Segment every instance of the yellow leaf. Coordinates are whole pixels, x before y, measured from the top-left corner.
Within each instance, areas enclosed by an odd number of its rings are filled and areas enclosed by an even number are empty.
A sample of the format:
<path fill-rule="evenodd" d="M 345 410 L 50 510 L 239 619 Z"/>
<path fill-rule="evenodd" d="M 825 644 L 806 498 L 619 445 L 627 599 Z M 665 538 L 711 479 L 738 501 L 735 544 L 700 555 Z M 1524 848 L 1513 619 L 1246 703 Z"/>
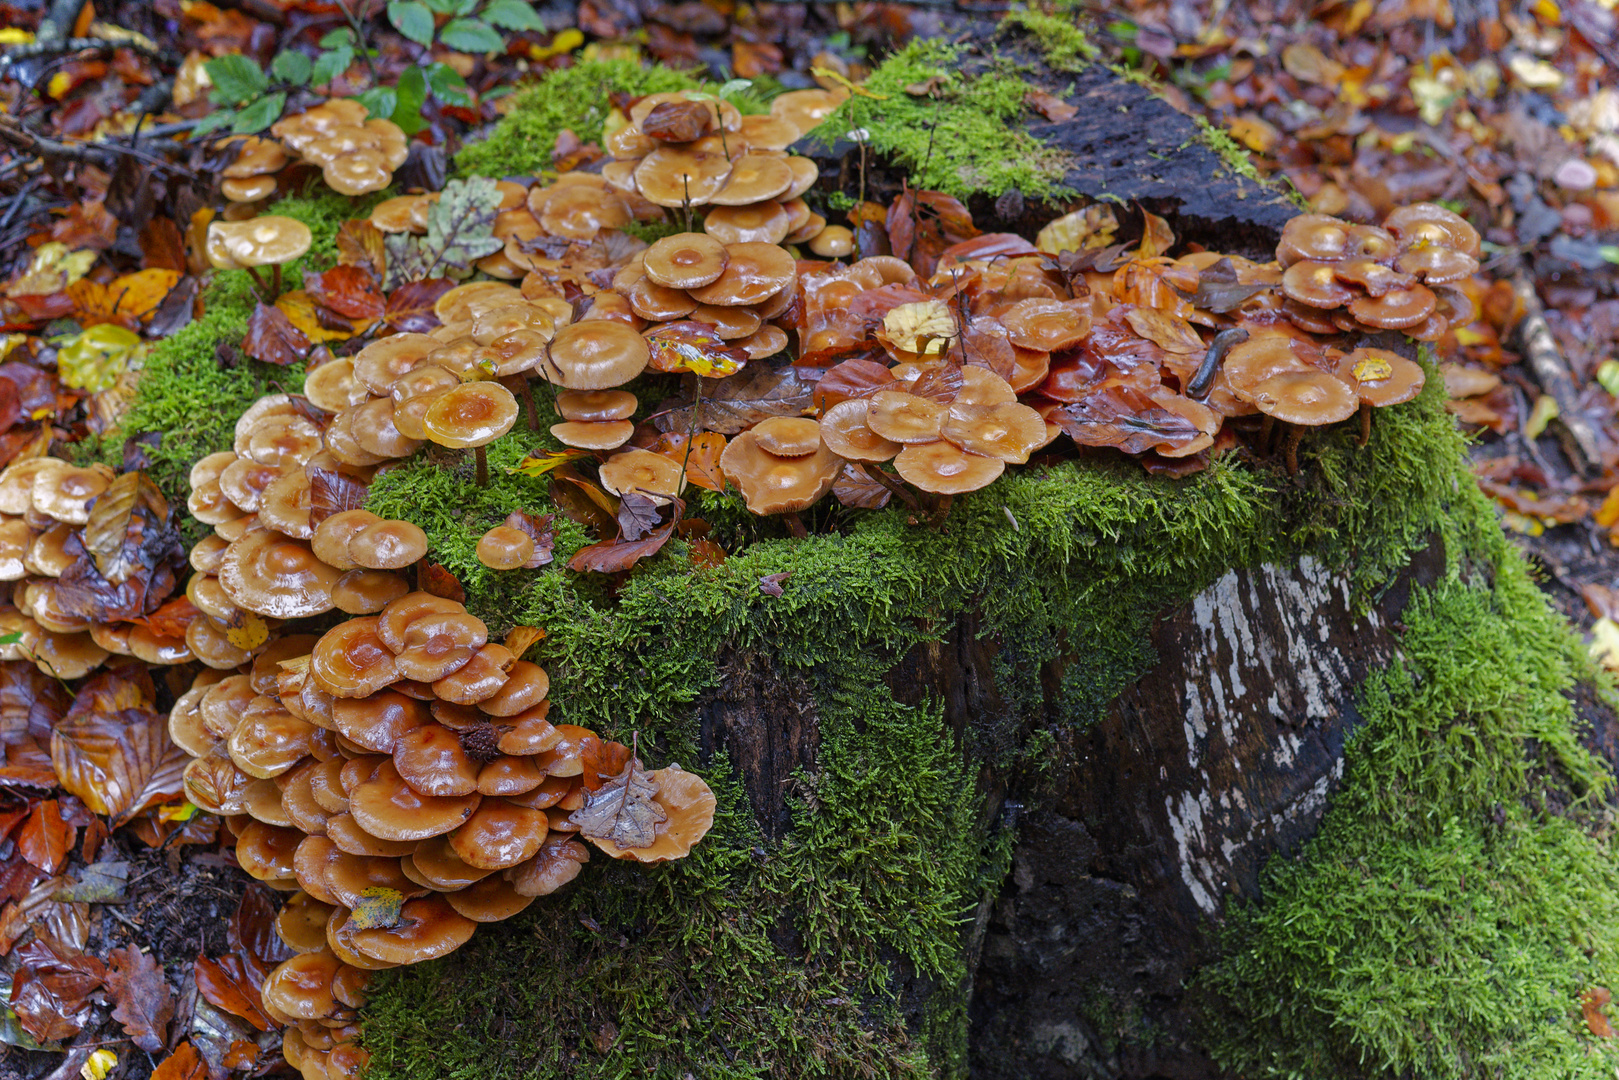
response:
<path fill-rule="evenodd" d="M 1610 489 L 1604 500 L 1594 513 L 1594 520 L 1600 526 L 1609 530 L 1619 524 L 1619 484 Z"/>
<path fill-rule="evenodd" d="M 551 43 L 544 46 L 530 45 L 530 57 L 535 60 L 542 60 L 572 52 L 584 45 L 584 35 L 577 28 L 569 28 L 558 33 Z"/>
<path fill-rule="evenodd" d="M 1469 326 L 1456 328 L 1453 332 L 1459 345 L 1466 346 L 1476 346 L 1486 344 L 1489 340 L 1488 335 Z"/>
<path fill-rule="evenodd" d="M 1562 21 L 1562 15 L 1558 4 L 1551 0 L 1537 0 L 1529 7 L 1537 20 L 1552 26 L 1559 26 Z"/>
<path fill-rule="evenodd" d="M 530 454 L 524 458 L 515 466 L 509 468 L 507 472 L 534 477 L 540 477 L 553 470 L 574 460 L 590 456 L 590 452 L 576 449 L 565 449 L 557 451 L 538 451 Z"/>
<path fill-rule="evenodd" d="M 66 244 L 52 240 L 36 248 L 28 269 L 6 288 L 6 296 L 41 295 L 60 292 L 87 274 L 96 261 L 97 253 L 93 250 L 71 251 Z"/>
<path fill-rule="evenodd" d="M 1508 64 L 1509 69 L 1514 78 L 1523 86 L 1529 89 L 1544 90 L 1556 90 L 1564 84 L 1564 76 L 1558 69 L 1548 62 L 1521 53 L 1512 57 Z"/>
<path fill-rule="evenodd" d="M 314 344 L 346 340 L 368 329 L 375 320 L 350 319 L 333 315 L 334 321 L 348 324 L 350 328 L 346 330 L 329 327 L 322 323 L 317 313 L 315 301 L 304 290 L 295 290 L 282 294 L 275 303 L 294 325 Z"/>
<path fill-rule="evenodd" d="M 1039 231 L 1036 242 L 1037 250 L 1049 255 L 1057 255 L 1065 251 L 1079 251 L 1103 247 L 1111 243 L 1118 224 L 1113 208 L 1105 204 L 1093 204 L 1053 220 Z"/>
<path fill-rule="evenodd" d="M 350 924 L 356 929 L 378 929 L 391 927 L 399 924 L 404 897 L 398 890 L 381 886 L 373 886 L 361 890 L 361 899 L 350 915 Z"/>
<path fill-rule="evenodd" d="M 825 67 L 817 66 L 812 68 L 811 74 L 819 78 L 829 79 L 838 85 L 850 91 L 850 93 L 876 100 L 886 100 L 888 95 L 872 92 L 853 82 L 845 76 L 835 70 Z"/>
<path fill-rule="evenodd" d="M 1256 115 L 1244 114 L 1233 118 L 1229 125 L 1230 134 L 1239 140 L 1249 149 L 1258 153 L 1268 153 L 1280 141 L 1280 133 L 1273 125 Z"/>
<path fill-rule="evenodd" d="M 1524 425 L 1523 434 L 1530 439 L 1538 438 L 1545 430 L 1550 421 L 1558 416 L 1558 406 L 1555 398 L 1548 394 L 1542 394 L 1536 401 Z"/>
<path fill-rule="evenodd" d="M 1542 535 L 1546 528 L 1541 520 L 1512 511 L 1508 510 L 1502 512 L 1502 523 L 1504 527 L 1520 534 L 1533 537 Z"/>
<path fill-rule="evenodd" d="M 1590 656 L 1611 671 L 1619 671 L 1619 624 L 1606 616 L 1597 620 L 1593 626 L 1593 641 L 1590 647 Z"/>
<path fill-rule="evenodd" d="M 517 625 L 512 628 L 505 637 L 504 646 L 515 656 L 520 658 L 535 644 L 547 636 L 547 632 L 539 628 L 522 625 Z"/>
<path fill-rule="evenodd" d="M 116 300 L 116 313 L 123 315 L 130 315 L 145 322 L 179 282 L 182 276 L 178 271 L 159 268 L 151 268 L 124 275 L 114 280 L 108 288 Z"/>
<path fill-rule="evenodd" d="M 165 822 L 186 822 L 192 819 L 199 811 L 199 807 L 188 801 L 184 801 L 179 804 L 163 806 L 158 809 L 158 820 Z"/>
<path fill-rule="evenodd" d="M 264 643 L 268 637 L 269 629 L 263 618 L 255 614 L 244 612 L 239 625 L 225 629 L 225 636 L 231 644 L 244 651 L 251 651 Z"/>
<path fill-rule="evenodd" d="M 80 1076 L 85 1080 L 105 1080 L 119 1061 L 116 1055 L 113 1051 L 103 1048 L 92 1052 L 88 1059 L 80 1068 Z"/>
<path fill-rule="evenodd" d="M 1387 360 L 1373 356 L 1368 356 L 1358 361 L 1352 368 L 1352 374 L 1358 382 L 1373 382 L 1385 380 L 1391 377 L 1393 373 L 1392 367 Z"/>
<path fill-rule="evenodd" d="M 58 351 L 59 378 L 64 386 L 95 392 L 111 389 L 142 345 L 140 337 L 131 331 L 112 323 L 104 323 L 88 328 Z"/>

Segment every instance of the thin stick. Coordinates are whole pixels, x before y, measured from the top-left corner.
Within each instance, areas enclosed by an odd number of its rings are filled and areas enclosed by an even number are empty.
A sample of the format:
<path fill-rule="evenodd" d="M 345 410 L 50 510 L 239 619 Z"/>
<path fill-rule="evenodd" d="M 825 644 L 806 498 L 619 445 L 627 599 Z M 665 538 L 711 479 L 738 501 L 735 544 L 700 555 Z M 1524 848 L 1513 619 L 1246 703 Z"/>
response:
<path fill-rule="evenodd" d="M 1579 411 L 1578 395 L 1570 373 L 1544 316 L 1544 310 L 1529 274 L 1520 267 L 1512 276 L 1513 293 L 1524 306 L 1525 313 L 1519 327 L 1525 358 L 1543 390 L 1551 396 L 1558 407 L 1557 430 L 1565 435 L 1560 441 L 1576 472 L 1590 478 L 1600 467 L 1601 455 L 1596 434 L 1589 422 Z"/>
<path fill-rule="evenodd" d="M 860 468 L 872 479 L 900 498 L 913 512 L 922 512 L 919 503 L 906 486 L 888 475 L 879 464 L 867 462 L 858 462 Z"/>

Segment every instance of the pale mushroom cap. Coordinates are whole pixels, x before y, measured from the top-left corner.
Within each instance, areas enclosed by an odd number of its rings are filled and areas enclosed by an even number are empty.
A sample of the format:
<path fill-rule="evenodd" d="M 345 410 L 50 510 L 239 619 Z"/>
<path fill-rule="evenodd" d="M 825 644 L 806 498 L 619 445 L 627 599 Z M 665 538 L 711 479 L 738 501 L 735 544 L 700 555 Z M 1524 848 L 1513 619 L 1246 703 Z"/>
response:
<path fill-rule="evenodd" d="M 851 255 L 854 251 L 854 235 L 846 226 L 828 225 L 808 241 L 811 251 L 824 258 L 843 258 Z"/>
<path fill-rule="evenodd" d="M 938 439 L 946 408 L 942 403 L 900 391 L 883 390 L 870 396 L 866 424 L 872 431 L 883 438 L 900 443 L 929 443 Z"/>
<path fill-rule="evenodd" d="M 592 320 L 569 325 L 559 330 L 551 345 L 550 359 L 536 371 L 544 379 L 571 390 L 600 390 L 611 389 L 629 382 L 644 371 L 650 360 L 650 349 L 644 338 L 630 326 L 609 320 Z"/>
<path fill-rule="evenodd" d="M 720 463 L 724 474 L 739 486 L 750 510 L 759 515 L 793 512 L 807 508 L 829 492 L 842 467 L 842 460 L 823 444 L 815 453 L 794 457 L 777 457 L 761 448 L 754 433 L 751 429 L 730 440 L 722 454 Z"/>
<path fill-rule="evenodd" d="M 535 546 L 534 539 L 520 529 L 502 525 L 492 528 L 480 538 L 476 547 L 476 556 L 482 564 L 492 569 L 503 571 L 520 568 L 534 556 Z"/>
<path fill-rule="evenodd" d="M 465 448 L 483 446 L 511 430 L 518 412 L 518 405 L 512 393 L 499 383 L 473 382 L 451 388 L 433 400 L 422 417 L 422 427 L 430 439 L 438 444 L 454 448 Z"/>
<path fill-rule="evenodd" d="M 954 495 L 983 488 L 999 477 L 1006 467 L 1003 460 L 972 453 L 942 441 L 907 445 L 894 459 L 895 468 L 906 481 L 923 490 L 938 494 Z"/>
<path fill-rule="evenodd" d="M 721 276 L 728 262 L 725 245 L 712 237 L 701 233 L 680 233 L 655 241 L 644 253 L 643 264 L 646 275 L 655 283 L 668 288 L 689 289 L 709 284 Z"/>
<path fill-rule="evenodd" d="M 235 266 L 214 264 L 225 268 L 268 266 L 286 263 L 304 254 L 312 244 L 312 234 L 308 226 L 293 218 L 271 215 L 266 215 L 239 222 L 215 221 L 208 226 L 210 258 L 216 245 Z"/>
<path fill-rule="evenodd" d="M 774 244 L 756 243 L 740 243 L 727 246 L 728 263 L 723 274 L 712 283 L 690 290 L 691 297 L 700 303 L 718 306 L 732 306 L 757 304 L 792 286 L 797 280 L 796 264 L 788 251 Z"/>
<path fill-rule="evenodd" d="M 779 456 L 797 456 L 814 453 L 822 447 L 820 426 L 815 419 L 783 416 L 769 418 L 755 425 L 752 432 L 760 448 L 771 454 Z"/>
<path fill-rule="evenodd" d="M 679 495 L 684 487 L 680 462 L 668 456 L 641 449 L 630 449 L 613 455 L 600 468 L 600 480 L 604 488 L 617 495 L 632 491 L 648 496 L 661 505 L 667 503 L 670 497 Z"/>
<path fill-rule="evenodd" d="M 568 421 L 552 425 L 549 430 L 554 437 L 567 446 L 590 450 L 607 450 L 619 448 L 633 436 L 635 428 L 633 420 L 593 422 Z"/>
<path fill-rule="evenodd" d="M 591 839 L 594 844 L 611 857 L 649 863 L 667 861 L 684 857 L 711 828 L 717 803 L 711 789 L 698 775 L 674 767 L 653 771 L 650 775 L 658 786 L 652 800 L 665 812 L 666 820 L 658 825 L 653 844 L 644 848 L 622 848 L 610 841 Z"/>
<path fill-rule="evenodd" d="M 556 406 L 559 413 L 568 421 L 587 422 L 598 422 L 626 420 L 633 416 L 639 401 L 632 392 L 620 390 L 580 391 L 574 390 L 564 390 L 556 394 Z"/>
<path fill-rule="evenodd" d="M 704 217 L 704 232 L 724 244 L 751 242 L 780 244 L 791 231 L 789 216 L 777 201 L 771 200 L 747 206 L 729 207 L 713 206 Z"/>

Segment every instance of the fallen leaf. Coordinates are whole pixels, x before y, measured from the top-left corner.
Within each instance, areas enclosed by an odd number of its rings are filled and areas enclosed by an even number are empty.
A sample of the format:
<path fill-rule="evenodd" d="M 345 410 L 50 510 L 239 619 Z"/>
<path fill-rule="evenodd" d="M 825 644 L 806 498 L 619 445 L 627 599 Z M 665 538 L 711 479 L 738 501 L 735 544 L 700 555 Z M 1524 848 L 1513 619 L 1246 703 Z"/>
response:
<path fill-rule="evenodd" d="M 71 1038 L 83 1028 L 92 1013 L 87 997 L 102 984 L 106 971 L 100 959 L 82 952 L 66 954 L 39 937 L 15 950 L 18 965 L 13 977 L 10 1005 L 25 1030 L 40 1042 L 56 1042 Z"/>
<path fill-rule="evenodd" d="M 18 853 L 29 863 L 49 874 L 57 872 L 63 864 L 76 839 L 77 829 L 62 817 L 60 802 L 54 798 L 37 803 L 18 832 L 16 840 Z"/>
<path fill-rule="evenodd" d="M 590 451 L 569 448 L 555 451 L 542 450 L 532 452 L 524 457 L 517 465 L 509 468 L 507 472 L 535 477 L 539 477 L 570 462 L 592 456 Z"/>
<path fill-rule="evenodd" d="M 1611 1001 L 1611 992 L 1603 986 L 1595 986 L 1581 993 L 1581 1007 L 1584 1020 L 1591 1035 L 1600 1038 L 1612 1038 L 1615 1033 L 1609 1020 L 1602 1010 Z"/>
<path fill-rule="evenodd" d="M 146 534 L 163 529 L 169 522 L 169 507 L 167 501 L 151 480 L 142 472 L 127 472 L 116 477 L 112 483 L 94 502 L 80 536 L 81 542 L 103 576 L 113 583 L 120 583 L 144 568 L 143 556 L 150 557 L 151 553 L 141 542 Z"/>
<path fill-rule="evenodd" d="M 442 324 L 434 312 L 434 305 L 439 298 L 458 283 L 448 278 L 431 278 L 426 280 L 407 282 L 395 289 L 387 298 L 384 319 L 389 326 L 400 332 L 425 333 Z"/>
<path fill-rule="evenodd" d="M 637 758 L 631 758 L 617 775 L 596 790 L 586 794 L 584 806 L 570 814 L 569 821 L 579 826 L 581 835 L 591 839 L 606 840 L 625 848 L 644 848 L 654 843 L 656 825 L 668 819 L 666 813 L 654 800 L 658 785 Z"/>
<path fill-rule="evenodd" d="M 676 522 L 672 521 L 642 539 L 631 541 L 609 541 L 591 545 L 578 551 L 568 565 L 575 571 L 592 571 L 604 573 L 615 573 L 630 569 L 637 562 L 658 552 L 667 542 L 673 534 Z"/>
<path fill-rule="evenodd" d="M 347 320 L 319 306 L 308 292 L 300 289 L 283 293 L 276 301 L 275 305 L 310 342 L 317 345 L 335 341 L 347 340 L 368 329 L 374 320 Z M 323 321 L 321 311 L 328 311 L 331 321 Z"/>
<path fill-rule="evenodd" d="M 145 267 L 172 270 L 184 274 L 187 269 L 183 235 L 173 219 L 163 216 L 154 216 L 146 221 L 139 232 L 139 242 Z"/>
<path fill-rule="evenodd" d="M 629 542 L 639 541 L 657 528 L 661 516 L 659 504 L 649 497 L 634 490 L 620 492 L 620 503 L 617 517 L 622 540 Z"/>
<path fill-rule="evenodd" d="M 369 271 L 359 266 L 341 264 L 322 273 L 304 274 L 304 291 L 319 305 L 350 319 L 373 321 L 382 317 L 386 309 L 386 302 Z"/>
<path fill-rule="evenodd" d="M 520 659 L 535 644 L 546 637 L 546 631 L 542 629 L 523 625 L 516 625 L 508 632 L 502 644 L 516 657 Z"/>
<path fill-rule="evenodd" d="M 339 264 L 362 268 L 377 282 L 385 281 L 386 277 L 387 260 L 383 234 L 367 219 L 356 219 L 344 222 L 339 228 L 335 241 Z"/>
<path fill-rule="evenodd" d="M 778 597 L 784 594 L 782 583 L 792 576 L 792 571 L 784 571 L 762 576 L 758 580 L 758 589 L 761 594 L 773 597 Z"/>
<path fill-rule="evenodd" d="M 656 452 L 684 465 L 686 481 L 693 486 L 712 491 L 725 491 L 726 479 L 719 465 L 719 460 L 728 441 L 720 433 L 704 431 L 688 439 L 685 433 L 670 432 L 661 436 L 653 448 Z"/>
<path fill-rule="evenodd" d="M 310 524 L 316 527 L 328 517 L 339 512 L 363 508 L 368 489 L 367 485 L 345 473 L 315 465 L 311 464 L 305 467 L 310 479 Z"/>
<path fill-rule="evenodd" d="M 159 1064 L 151 1075 L 150 1080 L 206 1080 L 209 1074 L 206 1061 L 202 1058 L 191 1042 L 186 1041 L 179 1044 L 171 1055 Z"/>
<path fill-rule="evenodd" d="M 279 366 L 291 366 L 306 359 L 312 346 L 310 338 L 294 324 L 285 311 L 278 306 L 268 306 L 259 301 L 249 319 L 246 334 L 242 342 L 243 351 L 254 359 Z"/>
<path fill-rule="evenodd" d="M 149 698 L 140 705 L 107 708 L 103 703 L 127 701 L 129 680 L 116 670 L 93 676 L 65 718 L 56 727 L 51 736 L 51 754 L 61 785 L 84 801 L 94 813 L 110 816 L 119 826 L 149 806 L 176 797 L 183 791 L 182 772 L 191 759 L 168 739 L 166 717 L 151 708 Z M 125 684 L 109 691 L 109 682 Z"/>
<path fill-rule="evenodd" d="M 552 562 L 555 542 L 553 514 L 534 515 L 514 510 L 503 523 L 507 526 L 522 531 L 534 541 L 535 549 L 533 556 L 523 564 L 523 569 L 536 569 Z"/>
<path fill-rule="evenodd" d="M 467 593 L 458 578 L 443 565 L 424 558 L 417 563 L 418 588 L 433 595 L 460 603 L 465 603 Z"/>
<path fill-rule="evenodd" d="M 1186 355 L 1201 355 L 1206 351 L 1203 341 L 1193 326 L 1185 320 L 1153 308 L 1131 307 L 1124 314 L 1124 319 L 1136 333 L 1169 352 Z"/>
<path fill-rule="evenodd" d="M 110 964 L 106 979 L 107 988 L 114 1003 L 113 1018 L 119 1021 L 136 1046 L 150 1053 L 160 1051 L 166 1043 L 167 1027 L 174 1014 L 174 998 L 162 969 L 151 956 L 131 945 L 112 950 L 108 956 Z"/>
<path fill-rule="evenodd" d="M 1073 119 L 1078 113 L 1077 107 L 1048 92 L 1036 89 L 1028 92 L 1023 100 L 1027 106 L 1053 122 L 1061 122 Z"/>
<path fill-rule="evenodd" d="M 814 384 L 804 381 L 790 365 L 778 370 L 759 364 L 751 364 L 741 372 L 705 388 L 697 424 L 693 424 L 693 406 L 669 411 L 656 418 L 655 423 L 660 431 L 687 431 L 695 428 L 732 436 L 772 416 L 798 416 L 810 407 Z"/>
<path fill-rule="evenodd" d="M 37 247 L 25 271 L 7 286 L 4 294 L 13 298 L 61 293 L 72 283 L 84 277 L 97 260 L 99 254 L 93 250 L 72 250 L 65 244 L 51 240 Z"/>
<path fill-rule="evenodd" d="M 208 1002 L 218 1008 L 246 1020 L 261 1031 L 270 1031 L 276 1024 L 263 1010 L 258 982 L 245 970 L 242 959 L 238 956 L 228 955 L 215 959 L 199 956 L 194 963 L 195 980 L 199 991 Z"/>
<path fill-rule="evenodd" d="M 348 923 L 357 929 L 381 929 L 399 925 L 404 897 L 398 890 L 381 886 L 372 886 L 361 890 L 360 901 L 352 910 Z"/>

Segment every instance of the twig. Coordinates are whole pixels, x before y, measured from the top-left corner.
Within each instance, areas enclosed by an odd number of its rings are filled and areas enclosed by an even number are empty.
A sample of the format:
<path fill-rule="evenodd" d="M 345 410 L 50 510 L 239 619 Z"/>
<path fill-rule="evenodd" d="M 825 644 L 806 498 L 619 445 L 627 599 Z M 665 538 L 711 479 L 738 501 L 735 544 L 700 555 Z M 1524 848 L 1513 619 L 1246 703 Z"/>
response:
<path fill-rule="evenodd" d="M 52 157 L 110 168 L 118 155 L 133 157 L 157 168 L 165 168 L 196 178 L 196 173 L 187 167 L 150 153 L 137 147 L 110 142 L 65 143 L 33 133 L 10 117 L 0 117 L 0 143 L 7 143 L 25 152 L 44 157 Z"/>
<path fill-rule="evenodd" d="M 1596 435 L 1588 420 L 1579 413 L 1577 395 L 1571 375 L 1547 323 L 1542 305 L 1529 274 L 1521 265 L 1512 276 L 1513 292 L 1525 310 L 1519 329 L 1525 360 L 1544 391 L 1551 395 L 1558 408 L 1557 424 L 1561 442 L 1577 474 L 1590 477 L 1600 468 L 1601 456 Z"/>
<path fill-rule="evenodd" d="M 338 4 L 347 20 L 356 38 L 356 47 L 366 64 L 371 76 L 373 86 L 382 86 L 382 81 L 366 42 L 363 23 L 354 13 L 347 0 L 337 0 Z"/>

